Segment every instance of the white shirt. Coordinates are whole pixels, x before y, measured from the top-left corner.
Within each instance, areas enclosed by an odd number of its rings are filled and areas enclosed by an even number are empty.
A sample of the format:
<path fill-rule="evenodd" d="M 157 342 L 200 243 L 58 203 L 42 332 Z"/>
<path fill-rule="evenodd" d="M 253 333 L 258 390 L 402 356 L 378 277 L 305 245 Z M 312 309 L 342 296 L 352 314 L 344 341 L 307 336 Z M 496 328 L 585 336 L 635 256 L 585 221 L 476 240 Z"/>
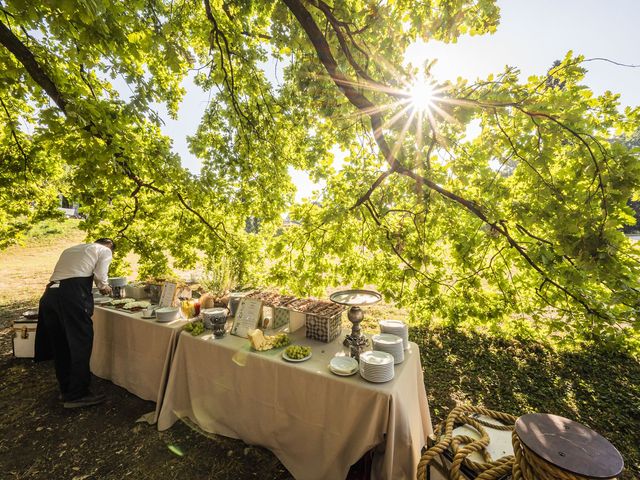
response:
<path fill-rule="evenodd" d="M 69 248 L 63 251 L 58 261 L 50 278 L 50 281 L 58 281 L 70 278 L 94 276 L 94 281 L 96 286 L 101 289 L 108 287 L 108 272 L 109 266 L 112 260 L 112 253 L 110 248 L 101 244 L 95 243 L 81 244 Z"/>

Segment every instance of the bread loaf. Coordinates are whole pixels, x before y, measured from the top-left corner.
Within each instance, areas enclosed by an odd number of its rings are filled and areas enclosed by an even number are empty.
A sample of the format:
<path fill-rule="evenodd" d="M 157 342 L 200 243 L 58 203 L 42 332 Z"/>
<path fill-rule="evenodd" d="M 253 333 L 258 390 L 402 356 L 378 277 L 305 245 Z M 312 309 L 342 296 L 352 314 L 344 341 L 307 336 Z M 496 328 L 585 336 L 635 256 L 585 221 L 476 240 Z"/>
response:
<path fill-rule="evenodd" d="M 200 298 L 201 311 L 203 309 L 205 309 L 214 308 L 215 304 L 215 300 L 214 296 L 210 293 L 204 293 Z"/>

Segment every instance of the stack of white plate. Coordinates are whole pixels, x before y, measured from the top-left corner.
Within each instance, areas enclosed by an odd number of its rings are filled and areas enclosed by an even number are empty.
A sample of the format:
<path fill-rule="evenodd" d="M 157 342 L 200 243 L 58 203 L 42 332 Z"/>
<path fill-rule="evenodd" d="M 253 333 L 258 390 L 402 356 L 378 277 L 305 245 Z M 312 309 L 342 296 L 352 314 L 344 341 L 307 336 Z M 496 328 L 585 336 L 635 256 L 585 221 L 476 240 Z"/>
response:
<path fill-rule="evenodd" d="M 379 351 L 368 351 L 361 354 L 359 358 L 360 374 L 365 380 L 372 382 L 380 383 L 390 381 L 394 376 L 394 357 L 390 353 Z"/>
<path fill-rule="evenodd" d="M 404 356 L 403 339 L 396 335 L 385 333 L 377 334 L 372 337 L 373 345 L 373 350 L 386 352 L 393 355 L 395 365 L 404 362 Z"/>
<path fill-rule="evenodd" d="M 408 326 L 404 322 L 397 320 L 383 320 L 379 322 L 380 329 L 382 333 L 387 333 L 399 336 L 403 339 L 404 348 L 405 350 L 409 348 L 408 333 Z"/>

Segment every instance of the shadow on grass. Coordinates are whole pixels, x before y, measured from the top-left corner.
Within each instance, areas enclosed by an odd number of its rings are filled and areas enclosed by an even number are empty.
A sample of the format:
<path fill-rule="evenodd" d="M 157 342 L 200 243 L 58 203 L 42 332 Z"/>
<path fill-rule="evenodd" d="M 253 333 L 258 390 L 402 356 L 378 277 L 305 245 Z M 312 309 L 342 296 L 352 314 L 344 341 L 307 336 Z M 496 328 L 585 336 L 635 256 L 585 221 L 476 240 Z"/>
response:
<path fill-rule="evenodd" d="M 18 319 L 23 312 L 27 310 L 37 308 L 38 304 L 39 298 L 34 298 L 34 299 L 9 303 L 10 304 L 0 304 L 0 329 L 11 327 L 14 320 Z"/>
<path fill-rule="evenodd" d="M 440 422 L 457 403 L 467 403 L 518 415 L 534 412 L 552 413 L 577 421 L 595 430 L 616 446 L 624 458 L 626 470 L 621 478 L 640 478 L 640 447 L 638 443 L 640 428 L 640 363 L 625 355 L 591 349 L 578 352 L 559 352 L 534 341 L 509 340 L 469 333 L 450 327 L 437 329 L 414 328 L 411 337 L 420 347 L 426 387 L 434 423 Z"/>

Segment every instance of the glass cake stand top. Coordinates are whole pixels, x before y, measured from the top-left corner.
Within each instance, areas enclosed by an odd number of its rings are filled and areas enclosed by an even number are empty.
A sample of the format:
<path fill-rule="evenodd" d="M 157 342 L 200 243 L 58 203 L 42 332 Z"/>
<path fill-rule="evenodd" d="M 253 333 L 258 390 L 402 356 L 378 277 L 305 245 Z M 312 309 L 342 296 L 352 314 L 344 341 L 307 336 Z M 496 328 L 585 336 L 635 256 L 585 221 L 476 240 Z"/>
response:
<path fill-rule="evenodd" d="M 350 356 L 358 360 L 360 355 L 368 346 L 368 339 L 360 332 L 360 322 L 364 319 L 364 314 L 360 306 L 363 305 L 371 305 L 379 302 L 382 298 L 380 294 L 374 291 L 366 290 L 344 290 L 346 291 L 335 292 L 330 296 L 330 300 L 336 303 L 350 306 L 347 317 L 352 324 L 352 330 L 350 334 L 346 336 L 343 344 L 350 348 Z"/>
<path fill-rule="evenodd" d="M 377 292 L 369 290 L 360 290 L 357 289 L 353 290 L 346 290 L 333 293 L 330 297 L 330 300 L 336 303 L 349 306 L 370 305 L 377 303 L 382 299 L 381 295 Z"/>

